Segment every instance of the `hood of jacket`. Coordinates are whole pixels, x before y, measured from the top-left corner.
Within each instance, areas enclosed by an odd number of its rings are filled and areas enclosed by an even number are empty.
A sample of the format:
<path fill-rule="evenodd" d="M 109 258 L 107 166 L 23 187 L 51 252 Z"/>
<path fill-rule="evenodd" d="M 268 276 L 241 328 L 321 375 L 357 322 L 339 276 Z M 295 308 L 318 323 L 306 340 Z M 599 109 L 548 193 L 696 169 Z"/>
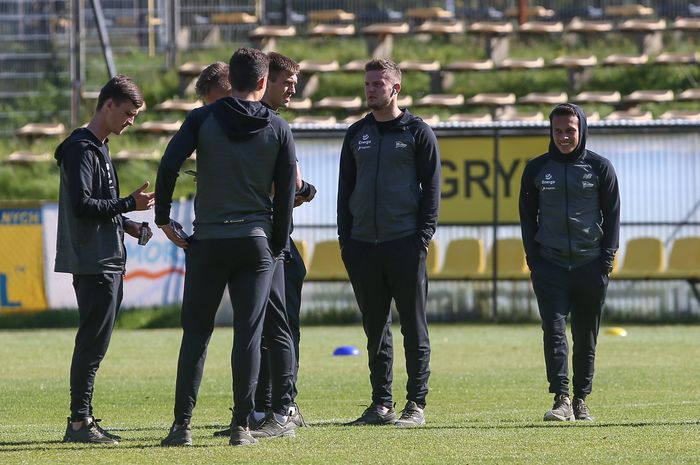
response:
<path fill-rule="evenodd" d="M 550 128 L 550 134 L 549 153 L 552 154 L 555 159 L 563 161 L 571 161 L 576 160 L 583 156 L 586 152 L 587 132 L 588 134 L 587 119 L 583 109 L 577 105 L 570 103 L 563 104 L 573 109 L 577 114 L 579 122 L 579 141 L 577 147 L 571 152 L 567 154 L 563 154 L 557 147 L 554 141 L 552 124 L 553 112 L 549 114 Z"/>
<path fill-rule="evenodd" d="M 70 149 L 73 146 L 77 144 L 84 145 L 92 145 L 95 149 L 99 150 L 100 146 L 103 145 L 91 131 L 84 127 L 76 129 L 63 141 L 59 144 L 55 151 L 54 156 L 59 166 L 62 164 L 63 158 Z"/>
<path fill-rule="evenodd" d="M 214 102 L 212 110 L 216 120 L 229 138 L 238 140 L 245 139 L 252 137 L 266 128 L 269 124 L 274 112 L 259 101 L 249 101 L 243 100 L 233 97 L 225 97 Z"/>

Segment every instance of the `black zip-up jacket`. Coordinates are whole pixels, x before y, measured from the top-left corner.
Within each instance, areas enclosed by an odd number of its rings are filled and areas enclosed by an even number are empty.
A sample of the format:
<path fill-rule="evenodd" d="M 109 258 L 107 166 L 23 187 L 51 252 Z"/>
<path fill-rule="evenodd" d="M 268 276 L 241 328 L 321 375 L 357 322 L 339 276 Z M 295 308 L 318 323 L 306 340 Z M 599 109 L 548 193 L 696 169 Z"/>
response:
<path fill-rule="evenodd" d="M 123 242 L 123 218 L 121 214 L 135 210 L 137 201 L 131 196 L 119 198 L 119 181 L 110 158 L 107 141 L 103 144 L 88 128 L 78 128 L 56 148 L 55 155 L 60 172 L 59 204 L 55 271 L 79 274 L 125 273 L 126 254 Z"/>
<path fill-rule="evenodd" d="M 274 255 L 287 251 L 296 180 L 296 159 L 292 134 L 288 124 L 260 102 L 242 100 L 232 97 L 226 97 L 206 106 L 193 110 L 168 145 L 160 163 L 155 187 L 155 221 L 157 225 L 168 224 L 173 192 L 181 164 L 197 149 L 197 174 L 194 229 L 194 237 L 198 239 L 217 239 L 256 236 L 268 237 Z M 274 200 L 272 194 L 273 182 L 275 186 Z"/>
<path fill-rule="evenodd" d="M 338 235 L 341 245 L 349 238 L 363 242 L 378 243 L 389 241 L 417 234 L 427 248 L 437 226 L 440 195 L 440 156 L 436 138 L 430 127 L 419 118 L 404 110 L 402 115 L 387 125 L 381 132 L 372 113 L 350 126 L 346 134 L 341 153 L 337 208 Z"/>
<path fill-rule="evenodd" d="M 519 206 L 523 242 L 529 268 L 534 270 L 542 258 L 567 269 L 573 269 L 600 258 L 604 273 L 611 270 L 615 253 L 618 249 L 620 204 L 617 178 L 612 164 L 605 158 L 585 148 L 587 136 L 587 126 L 585 114 L 577 105 L 571 105 L 578 113 L 580 138 L 579 144 L 573 152 L 565 155 L 559 151 L 553 141 L 550 116 L 550 144 L 548 152 L 528 162 L 522 175 Z"/>

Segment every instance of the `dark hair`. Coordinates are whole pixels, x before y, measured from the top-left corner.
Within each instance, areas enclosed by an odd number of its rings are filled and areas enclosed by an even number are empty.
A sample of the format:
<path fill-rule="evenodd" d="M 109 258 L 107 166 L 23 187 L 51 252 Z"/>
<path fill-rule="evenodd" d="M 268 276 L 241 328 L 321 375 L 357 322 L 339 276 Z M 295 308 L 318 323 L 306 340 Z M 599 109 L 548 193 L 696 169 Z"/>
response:
<path fill-rule="evenodd" d="M 269 68 L 269 59 L 267 55 L 258 49 L 246 48 L 239 48 L 232 56 L 229 63 L 229 81 L 233 89 L 239 91 L 248 92 L 256 90 L 257 82 L 262 78 L 267 76 Z"/>
<path fill-rule="evenodd" d="M 96 109 L 99 111 L 107 100 L 112 99 L 118 106 L 129 100 L 137 109 L 142 106 L 144 101 L 142 92 L 132 79 L 123 75 L 116 75 L 107 82 L 101 89 L 98 99 Z"/>
<path fill-rule="evenodd" d="M 269 62 L 269 70 L 268 75 L 269 79 L 275 81 L 281 72 L 285 71 L 292 74 L 298 74 L 300 67 L 295 61 L 288 57 L 276 52 L 268 52 Z"/>
<path fill-rule="evenodd" d="M 380 58 L 382 59 L 374 59 L 366 63 L 365 67 L 365 71 L 385 71 L 392 79 L 393 77 L 397 84 L 401 82 L 401 71 L 398 65 L 394 62 L 388 59 Z"/>
<path fill-rule="evenodd" d="M 212 89 L 221 89 L 222 91 L 229 92 L 231 88 L 229 80 L 229 65 L 223 62 L 215 62 L 215 63 L 208 65 L 201 73 L 196 82 L 195 87 L 196 94 L 201 98 L 205 97 Z"/>
<path fill-rule="evenodd" d="M 574 106 L 568 103 L 563 103 L 565 104 L 560 104 L 555 107 L 550 114 L 550 120 L 556 116 L 574 116 L 579 117 L 578 113 L 574 107 Z"/>

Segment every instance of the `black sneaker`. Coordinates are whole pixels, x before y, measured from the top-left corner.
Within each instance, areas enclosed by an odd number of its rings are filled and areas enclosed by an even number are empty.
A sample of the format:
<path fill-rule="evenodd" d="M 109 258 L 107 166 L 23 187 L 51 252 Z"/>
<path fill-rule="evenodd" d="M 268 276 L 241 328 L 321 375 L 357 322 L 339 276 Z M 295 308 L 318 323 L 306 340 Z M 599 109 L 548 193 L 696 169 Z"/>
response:
<path fill-rule="evenodd" d="M 381 408 L 386 406 L 374 405 L 370 405 L 359 418 L 346 424 L 350 426 L 379 425 L 393 424 L 397 419 L 396 412 L 393 406 L 388 407 L 388 411 L 383 412 Z"/>
<path fill-rule="evenodd" d="M 544 421 L 572 421 L 575 419 L 570 398 L 567 394 L 557 394 L 555 397 L 552 409 L 546 412 L 544 416 Z"/>
<path fill-rule="evenodd" d="M 252 412 L 248 417 L 248 425 L 251 430 L 257 429 L 263 425 L 265 418 L 270 411 L 266 410 L 266 414 L 262 419 L 256 420 Z M 228 427 L 228 428 L 214 432 L 213 437 L 230 437 L 233 428 L 234 422 L 233 417 Z"/>
<path fill-rule="evenodd" d="M 292 421 L 290 416 L 285 423 L 279 423 L 272 412 L 267 415 L 263 424 L 258 429 L 251 429 L 250 433 L 252 437 L 257 438 L 293 437 L 295 437 L 295 430 L 296 426 Z"/>
<path fill-rule="evenodd" d="M 118 441 L 122 439 L 121 437 L 106 430 L 102 428 L 99 424 L 102 420 L 103 419 L 94 418 L 93 416 L 93 420 L 95 424 L 95 426 L 101 433 L 107 437 L 115 440 Z"/>
<path fill-rule="evenodd" d="M 573 402 L 573 413 L 576 420 L 583 421 L 592 421 L 595 419 L 591 415 L 588 407 L 585 402 L 583 398 L 574 397 Z"/>
<path fill-rule="evenodd" d="M 177 426 L 174 422 L 168 434 L 161 442 L 161 446 L 165 447 L 180 446 L 192 446 L 192 436 L 190 424 L 186 422 L 183 426 Z"/>
<path fill-rule="evenodd" d="M 290 415 L 290 420 L 298 427 L 305 427 L 309 426 L 307 425 L 299 408 L 298 404 L 294 403 L 293 406 L 294 411 L 292 415 Z"/>
<path fill-rule="evenodd" d="M 232 425 L 230 438 L 229 441 L 229 445 L 235 446 L 256 445 L 258 442 L 256 438 L 252 436 L 250 430 L 246 428 L 234 425 Z"/>
<path fill-rule="evenodd" d="M 417 427 L 425 425 L 424 409 L 419 407 L 417 403 L 413 401 L 408 401 L 405 407 L 402 411 L 399 419 L 394 423 L 398 427 Z"/>
<path fill-rule="evenodd" d="M 117 440 L 107 437 L 97 429 L 95 422 L 89 419 L 86 419 L 78 430 L 74 430 L 71 425 L 71 420 L 69 416 L 66 431 L 64 435 L 63 442 L 83 443 L 102 444 L 118 444 Z"/>

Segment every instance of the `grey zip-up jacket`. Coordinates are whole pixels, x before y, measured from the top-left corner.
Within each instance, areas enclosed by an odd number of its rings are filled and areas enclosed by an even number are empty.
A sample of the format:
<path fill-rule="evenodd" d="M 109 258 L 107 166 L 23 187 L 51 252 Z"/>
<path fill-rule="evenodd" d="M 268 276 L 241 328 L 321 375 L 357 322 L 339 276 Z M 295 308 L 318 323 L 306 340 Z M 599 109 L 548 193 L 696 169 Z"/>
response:
<path fill-rule="evenodd" d="M 197 149 L 197 176 L 195 206 L 194 239 L 220 239 L 255 236 L 268 237 L 274 255 L 287 251 L 295 190 L 296 172 L 296 159 L 292 134 L 288 124 L 260 102 L 242 100 L 232 97 L 226 97 L 206 106 L 193 110 L 168 145 L 160 163 L 155 187 L 155 221 L 157 225 L 168 224 L 173 192 L 181 164 Z M 275 186 L 274 199 L 272 195 L 273 182 Z"/>
<path fill-rule="evenodd" d="M 59 205 L 55 271 L 80 274 L 125 273 L 126 254 L 123 241 L 123 218 L 121 214 L 135 210 L 137 201 L 131 196 L 119 198 L 119 181 L 110 158 L 107 141 L 103 144 L 88 128 L 78 128 L 56 148 L 55 155 L 60 172 Z"/>
<path fill-rule="evenodd" d="M 372 113 L 350 126 L 346 134 L 341 153 L 337 208 L 338 235 L 341 245 L 349 238 L 363 242 L 380 243 L 417 234 L 427 248 L 437 226 L 440 195 L 440 157 L 436 138 L 431 128 L 419 118 L 404 110 L 402 115 L 392 122 L 377 123 Z M 387 125 L 381 132 L 378 124 Z"/>
<path fill-rule="evenodd" d="M 600 258 L 604 272 L 609 272 L 619 245 L 620 200 L 617 178 L 612 164 L 606 158 L 586 149 L 587 127 L 585 114 L 577 105 L 571 105 L 577 112 L 579 119 L 579 145 L 572 153 L 564 154 L 559 151 L 553 141 L 550 120 L 550 146 L 548 152 L 528 162 L 522 175 L 519 206 L 522 236 L 528 264 L 531 270 L 535 269 L 539 261 L 544 259 L 567 269 L 573 269 Z"/>

